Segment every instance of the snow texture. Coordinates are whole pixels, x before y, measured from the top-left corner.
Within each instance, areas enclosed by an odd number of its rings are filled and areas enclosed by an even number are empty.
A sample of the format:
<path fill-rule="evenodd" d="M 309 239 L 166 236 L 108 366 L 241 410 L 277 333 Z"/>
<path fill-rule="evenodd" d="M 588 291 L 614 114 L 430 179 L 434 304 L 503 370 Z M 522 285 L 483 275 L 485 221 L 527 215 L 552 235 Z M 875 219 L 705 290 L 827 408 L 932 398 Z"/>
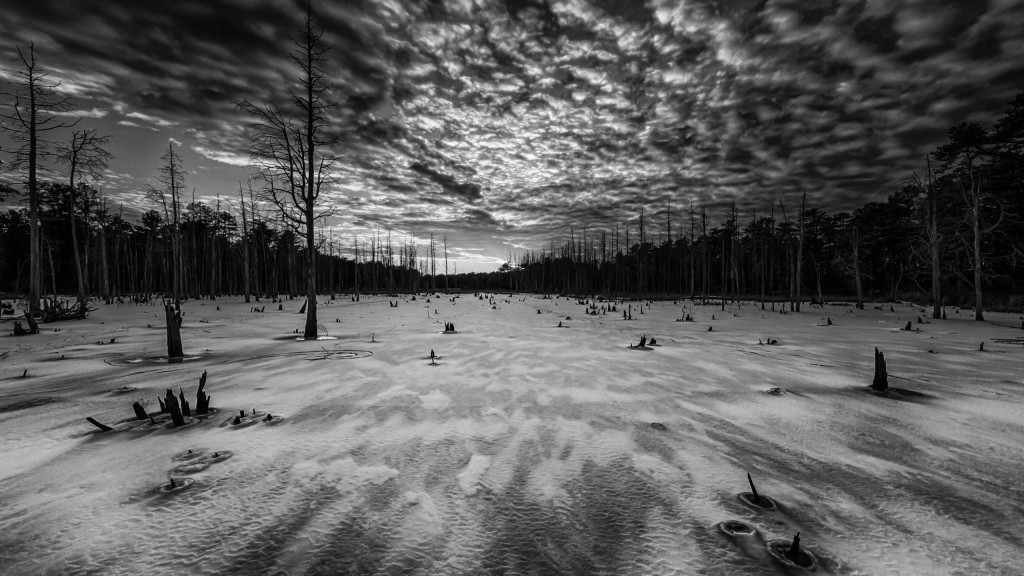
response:
<path fill-rule="evenodd" d="M 0 574 L 783 574 L 787 570 L 767 554 L 766 542 L 801 535 L 801 545 L 817 557 L 820 574 L 1021 574 L 1024 438 L 1023 345 L 998 340 L 1022 337 L 1017 315 L 986 313 L 989 322 L 975 323 L 967 310 L 907 332 L 898 329 L 923 311 L 909 303 L 865 311 L 838 304 L 780 315 L 748 303 L 720 308 L 659 301 L 633 319 L 575 314 L 572 330 L 548 329 L 577 306 L 574 299 L 513 298 L 497 310 L 477 298 L 461 297 L 437 319 L 411 301 L 391 308 L 385 298 L 364 296 L 360 302 L 324 302 L 318 313 L 336 341 L 298 342 L 293 331 L 303 321 L 290 301 L 282 312 L 254 314 L 238 298 L 184 303 L 183 344 L 192 361 L 176 365 L 157 361 L 165 349 L 160 307 L 103 305 L 87 320 L 48 325 L 35 337 L 0 337 Z M 88 415 L 112 426 L 132 416 L 131 402 L 140 399 L 157 412 L 155 397 L 180 387 L 191 403 L 203 369 L 215 414 L 183 428 L 123 425 L 103 434 L 84 420 Z M 232 455 L 189 474 L 188 490 L 161 491 L 189 448 Z M 763 512 L 740 502 L 748 471 L 779 509 Z M 892 393 L 880 396 L 870 391 L 875 346 L 885 353 Z M 221 424 L 243 410 L 282 418 L 240 427 Z M 756 535 L 730 536 L 717 526 L 730 519 L 755 527 Z M 626 345 L 654 336 L 661 346 L 639 355 Z M 446 360 L 437 367 L 424 360 L 432 348 Z M 445 320 L 457 324 L 461 334 L 440 335 Z M 696 321 L 675 323 L 684 306 Z"/>

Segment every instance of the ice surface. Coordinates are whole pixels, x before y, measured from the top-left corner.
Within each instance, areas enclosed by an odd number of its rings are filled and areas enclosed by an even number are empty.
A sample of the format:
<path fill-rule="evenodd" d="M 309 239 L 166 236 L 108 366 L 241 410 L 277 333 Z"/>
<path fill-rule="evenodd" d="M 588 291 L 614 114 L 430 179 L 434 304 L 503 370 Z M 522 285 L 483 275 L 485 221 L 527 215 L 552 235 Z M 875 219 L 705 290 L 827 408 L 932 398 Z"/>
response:
<path fill-rule="evenodd" d="M 251 313 L 242 301 L 187 302 L 183 341 L 189 363 L 163 363 L 162 313 L 156 306 L 101 306 L 88 320 L 47 326 L 35 337 L 0 337 L 0 574 L 785 574 L 787 569 L 768 554 L 768 541 L 789 541 L 797 531 L 825 574 L 1021 574 L 1024 524 L 1024 346 L 995 341 L 1020 335 L 1016 315 L 987 314 L 990 322 L 974 323 L 967 311 L 909 333 L 898 328 L 921 314 L 919 308 L 897 304 L 894 312 L 834 305 L 781 315 L 751 305 L 689 308 L 696 322 L 676 322 L 684 303 L 658 302 L 633 317 L 584 315 L 575 300 L 515 299 L 493 310 L 487 300 L 463 297 L 434 318 L 433 307 L 366 296 L 359 302 L 325 302 L 318 310 L 336 341 L 295 341 L 304 317 L 288 312 Z M 216 413 L 180 429 L 129 421 L 135 399 L 157 412 L 156 396 L 181 387 L 191 403 L 203 369 Z M 892 386 L 905 392 L 883 397 L 868 393 L 876 346 L 885 353 Z M 743 505 L 747 471 L 779 507 L 769 512 Z M 723 520 L 745 521 L 757 534 L 729 536 L 718 527 Z M 225 425 L 241 410 L 250 415 L 282 417 L 275 426 L 256 418 L 246 426 Z M 646 333 L 661 345 L 640 353 L 626 347 Z M 160 493 L 171 477 L 190 480 L 188 489 Z M 102 434 L 84 420 L 88 415 L 116 429 Z M 572 330 L 550 329 L 568 314 Z M 455 322 L 459 334 L 441 334 L 445 322 Z M 431 348 L 444 360 L 429 367 Z"/>

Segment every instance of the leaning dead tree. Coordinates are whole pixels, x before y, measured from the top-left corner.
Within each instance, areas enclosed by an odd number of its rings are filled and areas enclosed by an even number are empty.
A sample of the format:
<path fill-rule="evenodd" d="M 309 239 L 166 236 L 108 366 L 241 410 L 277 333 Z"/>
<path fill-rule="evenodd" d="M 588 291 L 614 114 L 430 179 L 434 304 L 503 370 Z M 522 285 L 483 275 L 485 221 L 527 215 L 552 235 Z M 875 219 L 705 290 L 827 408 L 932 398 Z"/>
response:
<path fill-rule="evenodd" d="M 53 143 L 45 138 L 48 133 L 73 126 L 76 122 L 62 122 L 61 117 L 53 113 L 69 109 L 68 98 L 58 94 L 59 81 L 53 81 L 37 64 L 34 52 L 34 44 L 30 43 L 27 52 L 20 47 L 16 48 L 17 56 L 11 59 L 16 67 L 6 71 L 15 91 L 1 94 L 8 99 L 7 110 L 0 114 L 0 127 L 17 146 L 14 150 L 14 159 L 8 165 L 9 170 L 26 170 L 26 190 L 29 199 L 30 249 L 29 309 L 33 315 L 39 311 L 42 286 L 41 259 L 40 199 L 38 174 L 41 161 L 48 156 Z"/>
<path fill-rule="evenodd" d="M 286 225 L 305 240 L 305 259 L 307 308 L 304 335 L 306 339 L 316 339 L 318 332 L 316 293 L 317 279 L 316 223 L 334 214 L 332 209 L 322 209 L 321 194 L 324 188 L 338 179 L 333 172 L 336 161 L 333 155 L 324 151 L 337 141 L 329 132 L 329 93 L 332 86 L 324 69 L 331 46 L 323 43 L 323 32 L 315 23 L 310 5 L 308 4 L 302 32 L 292 39 L 294 47 L 290 54 L 292 61 L 299 70 L 298 89 L 291 91 L 288 103 L 274 103 L 254 104 L 244 100 L 237 106 L 249 115 L 250 144 L 248 148 L 250 160 L 264 182 L 264 197 L 277 208 Z"/>

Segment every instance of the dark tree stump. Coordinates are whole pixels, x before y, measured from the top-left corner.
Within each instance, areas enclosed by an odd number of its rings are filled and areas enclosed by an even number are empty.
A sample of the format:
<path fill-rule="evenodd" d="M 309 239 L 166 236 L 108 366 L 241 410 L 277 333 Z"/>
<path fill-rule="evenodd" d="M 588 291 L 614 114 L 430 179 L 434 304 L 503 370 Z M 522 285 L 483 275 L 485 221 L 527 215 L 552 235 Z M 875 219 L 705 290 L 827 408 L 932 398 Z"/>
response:
<path fill-rule="evenodd" d="M 196 400 L 196 414 L 202 415 L 203 414 L 208 414 L 210 397 L 205 394 L 204 389 L 207 377 L 207 371 L 204 371 L 200 379 L 199 387 L 197 391 Z"/>
<path fill-rule="evenodd" d="M 180 311 L 176 311 L 173 306 L 167 304 L 165 309 L 167 332 L 167 347 L 169 359 L 184 358 L 180 333 L 181 319 Z"/>
<path fill-rule="evenodd" d="M 28 334 L 37 334 L 39 331 L 38 325 L 34 317 L 31 312 L 26 312 L 25 316 L 28 327 Z"/>
<path fill-rule="evenodd" d="M 132 406 L 134 412 L 137 420 L 145 420 L 149 417 L 144 408 L 137 400 Z"/>
<path fill-rule="evenodd" d="M 167 408 L 162 398 L 158 394 L 158 402 L 160 407 L 160 411 L 161 413 L 165 413 L 167 412 Z"/>
<path fill-rule="evenodd" d="M 645 347 L 647 342 L 646 335 L 643 335 L 641 339 L 640 340 L 639 347 L 641 348 Z"/>
<path fill-rule="evenodd" d="M 171 389 L 167 389 L 165 399 L 165 405 L 172 418 L 172 422 L 174 426 L 180 426 L 185 424 L 183 416 L 177 400 L 174 395 Z"/>
<path fill-rule="evenodd" d="M 183 392 L 184 391 L 179 387 L 179 398 L 181 407 L 181 411 L 183 416 L 190 417 L 191 413 L 189 404 L 185 398 Z"/>
<path fill-rule="evenodd" d="M 886 365 L 883 353 L 882 353 L 875 347 L 875 369 L 874 378 L 871 386 L 873 390 L 884 391 L 888 390 L 888 383 Z"/>
<path fill-rule="evenodd" d="M 800 547 L 800 533 L 797 532 L 790 547 L 785 554 L 786 558 L 798 565 L 803 565 L 801 552 Z"/>

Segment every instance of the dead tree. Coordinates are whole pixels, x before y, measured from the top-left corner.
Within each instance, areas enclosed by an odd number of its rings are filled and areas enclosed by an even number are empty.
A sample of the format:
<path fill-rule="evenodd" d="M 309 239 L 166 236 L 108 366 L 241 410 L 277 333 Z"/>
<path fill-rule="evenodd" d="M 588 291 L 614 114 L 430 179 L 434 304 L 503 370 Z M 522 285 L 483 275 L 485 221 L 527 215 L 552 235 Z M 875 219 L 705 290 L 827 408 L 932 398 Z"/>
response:
<path fill-rule="evenodd" d="M 203 374 L 201 376 L 196 398 L 196 414 L 199 415 L 207 414 L 209 409 L 210 397 L 205 394 L 204 389 L 207 378 L 207 371 L 204 370 Z"/>
<path fill-rule="evenodd" d="M 40 70 L 35 58 L 34 44 L 30 43 L 27 52 L 17 47 L 17 57 L 13 59 L 19 68 L 10 71 L 10 81 L 16 88 L 14 92 L 2 94 L 10 99 L 7 111 L 0 113 L 0 131 L 6 132 L 10 139 L 18 144 L 14 151 L 14 158 L 9 167 L 13 169 L 24 168 L 27 172 L 26 184 L 29 201 L 29 234 L 30 246 L 29 311 L 33 314 L 39 310 L 42 287 L 40 205 L 40 190 L 37 176 L 40 160 L 46 157 L 51 143 L 44 138 L 48 132 L 73 126 L 75 122 L 67 123 L 61 121 L 62 116 L 54 114 L 69 109 L 68 98 L 58 90 L 60 83 L 50 80 L 48 74 Z"/>
<path fill-rule="evenodd" d="M 886 364 L 883 353 L 880 352 L 876 346 L 875 351 L 875 365 L 874 378 L 871 386 L 873 390 L 882 391 L 887 391 L 888 387 L 888 382 Z"/>
<path fill-rule="evenodd" d="M 180 332 L 181 318 L 180 311 L 177 311 L 174 306 L 169 303 L 165 305 L 166 333 L 168 356 L 169 361 L 175 359 L 179 359 L 184 357 Z"/>
<path fill-rule="evenodd" d="M 147 414 L 145 409 L 139 401 L 135 401 L 132 406 L 134 412 L 137 420 L 145 420 L 149 418 L 148 414 Z"/>
<path fill-rule="evenodd" d="M 181 409 L 183 416 L 190 417 L 191 413 L 189 404 L 185 398 L 182 390 L 179 386 L 179 397 Z"/>
<path fill-rule="evenodd" d="M 311 7 L 308 3 L 303 28 L 293 41 L 295 46 L 289 56 L 299 70 L 297 89 L 290 94 L 290 107 L 268 102 L 260 106 L 243 100 L 238 107 L 250 116 L 250 158 L 265 183 L 265 197 L 277 208 L 286 224 L 305 239 L 306 292 L 308 303 L 304 333 L 306 339 L 315 340 L 318 334 L 316 291 L 317 285 L 317 252 L 315 226 L 318 221 L 333 215 L 333 209 L 322 209 L 320 198 L 322 189 L 338 179 L 334 173 L 335 157 L 323 152 L 337 141 L 330 126 L 330 110 L 329 95 L 331 84 L 325 67 L 331 47 L 323 42 L 323 34 L 314 21 Z"/>
<path fill-rule="evenodd" d="M 90 130 L 76 130 L 72 133 L 71 140 L 65 144 L 58 144 L 58 160 L 68 166 L 68 194 L 69 220 L 77 282 L 77 311 L 80 318 L 86 318 L 88 297 L 78 239 L 76 218 L 75 220 L 76 201 L 75 194 L 76 176 L 96 178 L 103 171 L 112 155 L 103 147 L 109 142 L 110 136 L 100 136 L 96 129 Z"/>
<path fill-rule="evenodd" d="M 171 416 L 173 425 L 176 426 L 180 426 L 185 424 L 181 409 L 180 409 L 177 398 L 174 395 L 171 389 L 167 389 L 164 400 L 164 404 Z"/>

